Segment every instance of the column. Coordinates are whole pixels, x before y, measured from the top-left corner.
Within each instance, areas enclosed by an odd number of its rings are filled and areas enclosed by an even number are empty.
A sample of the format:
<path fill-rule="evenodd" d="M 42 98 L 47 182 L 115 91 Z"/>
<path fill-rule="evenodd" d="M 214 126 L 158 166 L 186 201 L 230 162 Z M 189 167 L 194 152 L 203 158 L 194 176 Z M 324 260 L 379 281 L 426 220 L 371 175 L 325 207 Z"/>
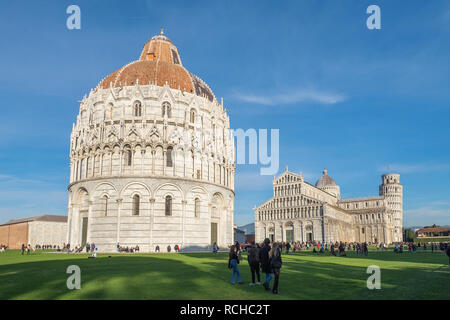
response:
<path fill-rule="evenodd" d="M 228 239 L 230 238 L 229 235 L 229 229 L 228 227 L 230 226 L 229 221 L 230 223 L 229 211 L 227 207 L 225 205 L 222 210 L 223 215 L 225 218 L 225 222 L 224 220 L 223 222 L 221 217 L 220 221 L 223 226 L 224 233 L 223 238 L 224 244 L 229 244 Z M 233 226 L 234 225 L 231 224 L 232 227 Z M 233 227 L 232 228 L 233 231 Z"/>
<path fill-rule="evenodd" d="M 66 243 L 69 244 L 71 240 L 72 219 L 72 214 L 73 208 L 71 203 L 70 194 L 69 196 L 68 213 L 67 233 L 66 238 Z"/>
<path fill-rule="evenodd" d="M 184 247 L 185 239 L 185 228 L 186 206 L 187 202 L 186 200 L 182 200 L 182 241 L 181 245 L 182 249 Z"/>
<path fill-rule="evenodd" d="M 70 164 L 70 183 L 74 182 L 73 181 L 73 166 L 74 168 L 73 163 L 71 159 Z"/>
<path fill-rule="evenodd" d="M 101 177 L 103 174 L 103 164 L 104 152 L 101 152 L 100 155 L 100 166 L 99 171 Z"/>
<path fill-rule="evenodd" d="M 152 156 L 152 175 L 155 175 L 155 156 L 156 152 L 153 148 L 151 152 Z"/>
<path fill-rule="evenodd" d="M 131 175 L 135 175 L 134 169 L 135 167 L 135 157 L 136 151 L 137 150 L 133 149 L 129 151 L 132 152 L 131 170 Z"/>
<path fill-rule="evenodd" d="M 124 199 L 117 199 L 118 210 L 117 211 L 117 240 L 116 242 L 120 244 L 120 220 L 121 214 L 122 200 Z"/>
<path fill-rule="evenodd" d="M 94 177 L 95 175 L 95 171 L 96 159 L 97 155 L 94 153 L 92 158 L 93 158 L 92 168 L 92 172 L 91 177 Z"/>
<path fill-rule="evenodd" d="M 71 247 L 82 244 L 80 243 L 80 239 L 81 240 L 79 236 L 79 223 L 80 225 L 79 218 L 79 209 L 77 206 L 73 206 L 72 209 L 72 215 L 71 220 L 72 226 L 70 232 L 70 239 Z"/>
<path fill-rule="evenodd" d="M 211 241 L 211 224 L 212 208 L 212 203 L 208 203 L 208 229 L 209 241 Z M 218 245 L 220 246 L 219 242 Z M 212 245 L 211 242 L 210 245 Z M 219 230 L 218 231 L 219 233 Z"/>
<path fill-rule="evenodd" d="M 123 175 L 122 174 L 123 160 L 123 152 L 121 149 L 119 152 L 119 176 Z"/>
<path fill-rule="evenodd" d="M 112 167 L 113 153 L 114 152 L 110 151 L 110 166 L 109 173 L 111 177 L 112 175 Z"/>
<path fill-rule="evenodd" d="M 165 170 L 167 161 L 166 160 L 167 154 L 165 153 L 167 153 L 166 149 L 163 149 L 163 159 L 162 170 L 162 174 L 165 175 Z"/>
<path fill-rule="evenodd" d="M 284 232 L 283 223 L 280 223 L 281 240 L 281 242 L 284 242 L 285 237 Z"/>
<path fill-rule="evenodd" d="M 301 243 L 302 239 L 302 227 L 301 222 L 299 222 L 297 221 L 294 225 L 294 240 L 295 242 L 300 241 Z"/>
<path fill-rule="evenodd" d="M 150 226 L 149 245 L 149 252 L 151 252 L 154 250 L 153 245 L 153 234 L 154 216 L 154 207 L 155 201 L 154 197 L 149 199 L 150 203 L 150 210 L 151 214 L 150 221 Z"/>
<path fill-rule="evenodd" d="M 141 174 L 143 177 L 144 173 L 144 161 L 145 153 L 145 149 L 141 149 Z"/>
<path fill-rule="evenodd" d="M 92 213 L 93 201 L 89 200 L 88 203 L 88 227 L 87 242 L 90 243 L 92 242 L 91 236 L 92 234 L 92 223 L 93 215 Z"/>

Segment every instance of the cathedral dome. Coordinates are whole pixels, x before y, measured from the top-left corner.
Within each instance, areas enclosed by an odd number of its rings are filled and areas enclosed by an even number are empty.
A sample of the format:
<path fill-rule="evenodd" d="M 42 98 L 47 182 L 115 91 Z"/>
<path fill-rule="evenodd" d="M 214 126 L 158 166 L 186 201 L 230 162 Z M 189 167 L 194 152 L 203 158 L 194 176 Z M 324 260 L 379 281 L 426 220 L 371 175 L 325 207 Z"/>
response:
<path fill-rule="evenodd" d="M 337 185 L 333 179 L 329 176 L 327 175 L 327 171 L 328 170 L 324 169 L 323 174 L 318 180 L 315 185 L 317 188 L 321 188 L 329 186 L 337 186 Z"/>
<path fill-rule="evenodd" d="M 151 38 L 143 47 L 139 60 L 130 63 L 113 72 L 102 80 L 97 87 L 103 89 L 133 85 L 135 84 L 146 85 L 153 84 L 159 86 L 169 85 L 173 89 L 178 89 L 187 92 L 206 98 L 210 101 L 216 100 L 214 94 L 205 82 L 187 70 L 182 66 L 181 59 L 177 48 L 168 37 L 164 36 L 162 29 L 161 33 Z"/>

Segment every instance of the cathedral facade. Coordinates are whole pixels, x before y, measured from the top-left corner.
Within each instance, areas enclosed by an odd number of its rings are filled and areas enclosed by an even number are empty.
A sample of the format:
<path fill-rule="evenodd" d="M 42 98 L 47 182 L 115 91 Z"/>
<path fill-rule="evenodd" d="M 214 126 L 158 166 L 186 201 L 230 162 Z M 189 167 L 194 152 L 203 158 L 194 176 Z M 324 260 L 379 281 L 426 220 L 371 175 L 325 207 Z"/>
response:
<path fill-rule="evenodd" d="M 402 241 L 402 227 L 403 211 L 402 207 L 403 191 L 399 174 L 382 174 L 382 182 L 379 188 L 379 196 L 348 199 L 340 199 L 340 188 L 325 170 L 315 185 L 310 184 L 304 180 L 302 175 L 289 172 L 287 168 L 285 172 L 273 180 L 273 197 L 254 209 L 255 217 L 255 240 L 260 242 L 267 238 L 277 242 L 304 242 L 313 241 L 325 243 L 340 241 L 347 242 L 355 242 L 390 243 Z"/>
<path fill-rule="evenodd" d="M 216 242 L 220 246 L 230 245 L 233 241 L 234 183 L 235 166 L 234 145 L 230 130 L 230 121 L 222 102 L 218 102 L 206 83 L 183 67 L 178 49 L 162 32 L 146 42 L 138 59 L 120 68 L 106 77 L 81 101 L 78 115 L 70 137 L 70 173 L 67 242 L 73 247 L 94 243 L 99 251 L 108 252 L 116 250 L 116 245 L 133 247 L 139 246 L 141 252 L 154 252 L 157 245 L 164 252 L 168 246 L 178 245 L 182 248 L 205 248 Z"/>

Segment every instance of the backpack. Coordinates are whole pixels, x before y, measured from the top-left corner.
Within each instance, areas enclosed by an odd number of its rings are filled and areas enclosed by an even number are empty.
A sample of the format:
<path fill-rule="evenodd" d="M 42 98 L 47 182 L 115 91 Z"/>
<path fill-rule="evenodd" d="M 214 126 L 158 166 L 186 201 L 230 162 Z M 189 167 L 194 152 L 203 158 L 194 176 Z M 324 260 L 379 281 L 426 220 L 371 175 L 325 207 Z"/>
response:
<path fill-rule="evenodd" d="M 276 269 L 280 269 L 282 266 L 282 264 L 280 260 L 276 258 L 272 258 L 270 264 L 272 268 Z"/>
<path fill-rule="evenodd" d="M 248 253 L 249 261 L 254 262 L 259 262 L 259 250 L 255 247 L 251 247 L 253 248 L 250 248 Z"/>
<path fill-rule="evenodd" d="M 270 260 L 270 264 L 271 268 L 278 269 L 280 269 L 282 267 L 281 256 L 281 250 L 278 249 L 278 256 L 276 257 L 272 257 Z"/>

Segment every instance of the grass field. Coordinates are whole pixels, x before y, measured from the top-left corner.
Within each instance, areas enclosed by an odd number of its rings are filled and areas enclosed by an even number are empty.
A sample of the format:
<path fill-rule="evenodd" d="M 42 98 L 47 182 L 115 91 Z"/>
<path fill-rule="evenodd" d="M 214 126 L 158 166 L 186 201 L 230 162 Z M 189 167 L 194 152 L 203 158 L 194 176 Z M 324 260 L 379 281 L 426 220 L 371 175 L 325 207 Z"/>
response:
<path fill-rule="evenodd" d="M 265 292 L 261 286 L 250 287 L 248 284 L 251 277 L 247 262 L 243 260 L 239 266 L 245 284 L 230 285 L 231 272 L 227 268 L 227 254 L 223 253 L 215 256 L 211 253 L 167 254 L 130 254 L 100 255 L 95 259 L 88 259 L 86 254 L 74 255 L 45 253 L 41 252 L 22 256 L 19 251 L 12 250 L 0 254 L 0 299 L 254 299 L 450 299 L 450 269 L 447 256 L 440 252 L 424 252 L 396 254 L 389 252 L 370 252 L 368 258 L 349 251 L 348 257 L 336 257 L 325 255 L 316 255 L 310 252 L 283 255 L 283 266 L 281 271 L 279 292 L 277 296 L 269 292 Z M 81 290 L 67 290 L 66 281 L 70 275 L 65 273 L 68 265 L 78 265 L 81 269 Z M 378 265 L 381 269 L 381 290 L 367 290 L 366 281 L 370 275 L 365 272 L 369 265 Z"/>

